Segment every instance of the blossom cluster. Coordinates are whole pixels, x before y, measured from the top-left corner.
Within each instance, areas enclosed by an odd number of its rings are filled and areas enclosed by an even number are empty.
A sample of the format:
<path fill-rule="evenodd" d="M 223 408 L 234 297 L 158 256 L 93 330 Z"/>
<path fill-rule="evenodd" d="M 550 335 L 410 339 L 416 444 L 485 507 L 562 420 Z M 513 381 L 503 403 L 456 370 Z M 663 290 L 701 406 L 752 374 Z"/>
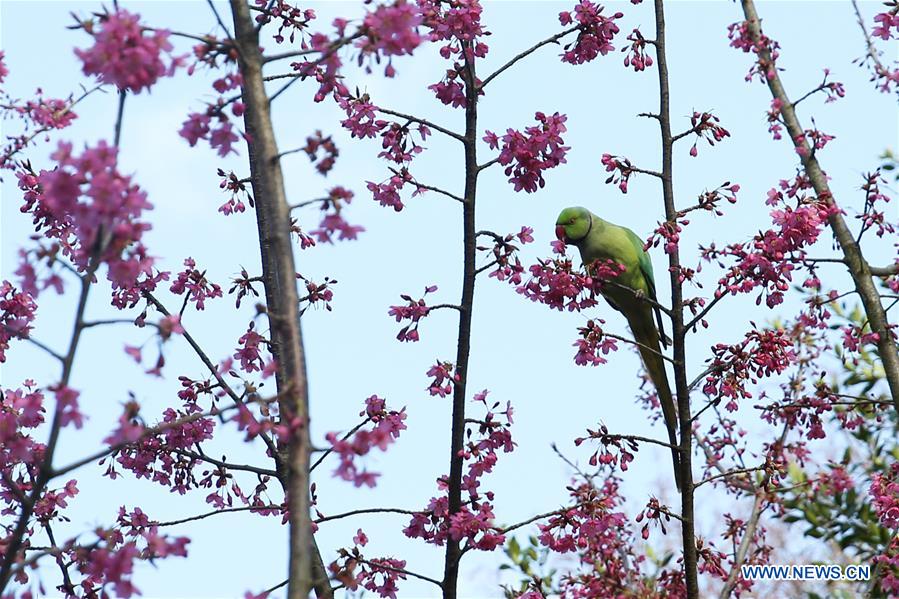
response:
<path fill-rule="evenodd" d="M 581 311 L 595 306 L 604 282 L 615 279 L 625 271 L 625 267 L 610 260 L 603 263 L 598 261 L 579 269 L 575 268 L 571 259 L 566 254 L 566 247 L 563 242 L 556 241 L 551 244 L 558 257 L 542 260 L 529 267 L 530 279 L 524 283 L 516 287 L 516 291 L 534 302 L 541 303 L 558 310 Z"/>
<path fill-rule="evenodd" d="M 95 147 L 87 147 L 80 155 L 73 153 L 72 144 L 61 142 L 51 157 L 58 164 L 56 169 L 37 173 L 22 171 L 18 173 L 19 187 L 24 193 L 23 212 L 30 212 L 37 229 L 45 237 L 55 241 L 80 271 L 96 269 L 100 262 L 108 265 L 107 277 L 113 285 L 113 304 L 120 308 L 133 306 L 140 300 L 142 291 L 152 291 L 158 282 L 168 279 L 168 273 L 154 273 L 154 259 L 148 255 L 141 241 L 143 235 L 151 226 L 141 220 L 144 211 L 152 208 L 145 193 L 127 176 L 120 174 L 117 168 L 117 150 L 102 141 Z"/>
<path fill-rule="evenodd" d="M 592 61 L 600 55 L 604 56 L 614 49 L 612 42 L 615 36 L 620 30 L 615 21 L 624 15 L 618 11 L 609 17 L 601 14 L 604 7 L 588 0 L 580 0 L 576 5 L 573 11 L 564 11 L 559 14 L 560 24 L 564 26 L 575 25 L 578 31 L 578 36 L 575 43 L 565 46 L 562 56 L 562 62 L 577 65 Z"/>
<path fill-rule="evenodd" d="M 114 84 L 119 90 L 138 93 L 153 86 L 159 78 L 173 75 L 177 67 L 183 65 L 184 57 L 172 57 L 171 52 L 173 47 L 169 40 L 169 32 L 161 29 L 150 30 L 140 24 L 140 16 L 119 8 L 116 12 L 100 15 L 98 25 L 91 22 L 82 23 L 82 27 L 94 37 L 94 45 L 86 50 L 75 48 L 75 53 L 83 64 L 82 69 L 85 75 L 96 75 L 101 82 Z"/>
<path fill-rule="evenodd" d="M 321 203 L 322 216 L 317 228 L 310 231 L 312 237 L 306 236 L 296 227 L 292 230 L 298 235 L 302 249 L 309 247 L 317 242 L 333 244 L 335 235 L 340 241 L 357 239 L 359 233 L 364 232 L 365 228 L 359 225 L 350 224 L 343 216 L 343 208 L 352 202 L 354 193 L 342 186 L 335 186 L 328 190 L 327 195 Z"/>
<path fill-rule="evenodd" d="M 690 150 L 690 155 L 694 157 L 698 155 L 697 144 L 700 139 L 705 139 L 711 147 L 712 145 L 731 135 L 727 130 L 718 124 L 720 121 L 716 116 L 709 112 L 703 112 L 701 113 L 694 111 L 691 117 L 691 127 L 690 131 L 696 135 L 696 140 L 693 144 Z"/>
<path fill-rule="evenodd" d="M 598 441 L 600 446 L 590 457 L 588 461 L 591 466 L 597 466 L 601 464 L 605 466 L 610 465 L 618 468 L 623 471 L 627 471 L 629 463 L 633 461 L 639 446 L 635 440 L 626 438 L 619 435 L 611 434 L 605 424 L 601 424 L 597 430 L 587 429 L 587 437 L 580 437 L 575 439 L 575 445 L 579 446 L 588 440 Z"/>
<path fill-rule="evenodd" d="M 709 367 L 710 373 L 706 376 L 702 391 L 712 399 L 725 398 L 730 399 L 725 407 L 730 411 L 736 410 L 740 399 L 753 397 L 746 387 L 746 382 L 756 383 L 758 379 L 781 373 L 794 363 L 797 357 L 793 347 L 794 342 L 789 331 L 782 329 L 752 329 L 739 343 L 731 345 L 720 343 L 712 347 L 713 358 Z"/>
<path fill-rule="evenodd" d="M 326 438 L 333 452 L 339 456 L 339 464 L 333 475 L 353 483 L 357 488 L 363 485 L 374 487 L 379 474 L 368 470 L 355 462 L 358 458 L 366 455 L 376 447 L 384 452 L 400 435 L 401 431 L 407 428 L 403 422 L 406 418 L 405 408 L 399 411 L 387 409 L 385 400 L 373 394 L 365 400 L 365 409 L 359 414 L 373 425 L 370 430 L 366 429 L 357 430 L 350 435 L 340 438 L 336 432 L 327 433 Z"/>
<path fill-rule="evenodd" d="M 587 322 L 586 326 L 578 328 L 580 338 L 573 344 L 577 349 L 574 360 L 577 365 L 588 365 L 596 366 L 608 362 L 604 356 L 613 351 L 617 351 L 618 347 L 616 339 L 605 334 L 601 326 L 605 322 L 601 319 L 592 319 Z"/>
<path fill-rule="evenodd" d="M 465 108 L 468 104 L 468 93 L 481 95 L 480 80 L 466 82 L 467 65 L 473 64 L 476 58 L 484 58 L 490 48 L 480 39 L 490 33 L 482 27 L 481 20 L 482 7 L 479 0 L 453 0 L 449 3 L 438 0 L 419 0 L 424 25 L 429 31 L 430 42 L 438 43 L 445 42 L 439 49 L 439 53 L 443 58 L 453 60 L 452 67 L 447 69 L 444 78 L 428 87 L 443 104 L 458 108 Z M 466 90 L 467 84 L 474 85 L 474 90 Z"/>
<path fill-rule="evenodd" d="M 702 249 L 703 257 L 708 260 L 725 257 L 735 258 L 736 262 L 719 281 L 718 295 L 746 293 L 760 286 L 764 289 L 757 299 L 758 304 L 764 295 L 768 307 L 773 307 L 783 302 L 783 293 L 788 289 L 796 263 L 801 262 L 805 254 L 805 248 L 815 243 L 825 226 L 828 218 L 838 209 L 823 199 L 803 197 L 803 192 L 811 186 L 805 177 L 798 177 L 792 181 L 782 180 L 777 188 L 769 190 L 767 203 L 775 206 L 784 204 L 785 197 L 796 198 L 798 204 L 795 208 L 786 205 L 771 212 L 771 217 L 775 228 L 757 234 L 751 242 L 732 244 L 720 251 L 712 245 Z"/>
<path fill-rule="evenodd" d="M 728 25 L 728 36 L 731 41 L 730 46 L 747 53 L 752 53 L 756 55 L 756 62 L 745 77 L 746 81 L 750 81 L 757 76 L 762 83 L 773 77 L 776 71 L 776 61 L 779 56 L 779 43 L 761 32 L 757 42 L 753 40 L 748 21 L 744 21 Z"/>
<path fill-rule="evenodd" d="M 355 591 L 360 586 L 375 593 L 381 598 L 397 599 L 398 581 L 408 579 L 405 571 L 406 561 L 394 558 L 365 558 L 361 550 L 368 542 L 368 536 L 359 528 L 353 539 L 355 546 L 350 550 L 342 548 L 338 551 L 339 558 L 329 565 L 331 576 L 351 591 Z"/>
<path fill-rule="evenodd" d="M 509 128 L 501 138 L 487 130 L 484 139 L 491 149 L 499 149 L 498 162 L 507 168 L 503 170 L 516 191 L 524 191 L 532 193 L 545 186 L 543 172 L 566 162 L 565 157 L 569 147 L 565 146 L 561 135 L 567 131 L 565 124 L 567 117 L 557 112 L 549 116 L 537 111 L 535 118 L 540 125 L 527 127 L 523 132 Z"/>
<path fill-rule="evenodd" d="M 9 281 L 3 280 L 0 284 L 0 363 L 5 362 L 6 358 L 6 352 L 9 348 L 11 339 L 26 339 L 31 331 L 31 324 L 34 320 L 37 307 L 32 295 L 16 289 Z"/>
<path fill-rule="evenodd" d="M 170 291 L 176 295 L 185 294 L 185 302 L 193 302 L 198 310 L 204 310 L 206 300 L 222 296 L 222 290 L 219 285 L 206 279 L 206 270 L 201 271 L 196 268 L 196 262 L 189 257 L 184 260 L 185 269 L 177 274 L 175 281 L 171 284 Z"/>
<path fill-rule="evenodd" d="M 234 144 L 241 138 L 235 132 L 233 123 L 225 110 L 228 104 L 220 97 L 217 102 L 209 104 L 204 112 L 190 113 L 179 131 L 179 135 L 187 141 L 191 147 L 195 147 L 199 140 L 206 140 L 222 159 L 232 153 L 237 154 Z M 242 102 L 231 102 L 231 111 L 234 117 L 242 117 L 245 107 Z M 221 210 L 226 214 L 231 213 Z"/>
<path fill-rule="evenodd" d="M 627 52 L 624 61 L 624 66 L 633 68 L 635 72 L 640 72 L 653 65 L 653 59 L 650 55 L 646 54 L 647 41 L 639 30 L 636 27 L 626 39 L 632 44 L 622 47 L 622 52 Z"/>
<path fill-rule="evenodd" d="M 492 472 L 498 460 L 498 450 L 508 453 L 514 450 L 510 429 L 513 422 L 513 410 L 508 401 L 504 410 L 499 411 L 500 403 L 487 404 L 488 390 L 473 395 L 473 401 L 483 405 L 486 413 L 482 420 L 469 420 L 466 437 L 466 444 L 460 454 L 468 468 L 462 476 L 462 492 L 467 494 L 467 499 L 454 514 L 450 512 L 448 496 L 433 497 L 425 510 L 415 513 L 403 533 L 410 538 L 419 538 L 441 547 L 450 538 L 458 542 L 465 541 L 467 548 L 491 551 L 505 542 L 505 533 L 494 524 L 493 497 L 492 491 L 480 491 L 482 477 Z M 444 491 L 449 487 L 446 478 L 440 478 L 437 486 Z"/>
<path fill-rule="evenodd" d="M 513 242 L 517 240 L 522 244 L 533 243 L 533 231 L 531 227 L 522 226 L 518 233 L 508 234 L 502 237 L 492 232 L 482 231 L 479 235 L 489 237 L 493 240 L 493 247 L 477 246 L 478 250 L 487 253 L 492 258 L 490 263 L 481 268 L 488 269 L 495 267 L 489 274 L 489 278 L 495 278 L 499 281 L 507 281 L 511 284 L 519 286 L 522 282 L 522 276 L 524 269 L 517 255 L 519 248 Z"/>
<path fill-rule="evenodd" d="M 410 296 L 403 293 L 400 297 L 406 302 L 406 305 L 396 305 L 390 306 L 388 313 L 390 316 L 394 317 L 397 323 L 409 320 L 409 324 L 404 326 L 397 335 L 397 340 L 402 341 L 417 342 L 419 339 L 418 327 L 421 319 L 429 315 L 431 308 L 427 306 L 424 298 L 429 294 L 438 290 L 437 286 L 429 286 L 425 288 L 422 298 L 415 300 Z"/>
<path fill-rule="evenodd" d="M 380 62 L 383 56 L 388 58 L 384 73 L 386 77 L 393 77 L 396 72 L 392 64 L 392 56 L 411 55 L 424 39 L 417 31 L 423 20 L 418 6 L 405 0 L 398 0 L 391 4 L 380 5 L 365 15 L 360 31 L 361 35 L 355 45 L 359 49 L 358 62 L 361 66 L 366 60 Z M 366 68 L 370 72 L 370 63 Z"/>
<path fill-rule="evenodd" d="M 617 185 L 622 193 L 627 193 L 629 179 L 636 171 L 629 159 L 604 153 L 601 158 L 601 162 L 607 172 L 613 173 L 605 180 L 606 184 L 612 183 Z"/>
<path fill-rule="evenodd" d="M 285 0 L 255 0 L 255 4 L 258 11 L 255 20 L 260 27 L 273 21 L 277 21 L 279 28 L 273 37 L 278 44 L 285 42 L 284 30 L 289 32 L 287 39 L 293 44 L 297 34 L 304 36 L 306 30 L 310 24 L 316 17 L 315 11 L 311 9 L 302 9 Z"/>

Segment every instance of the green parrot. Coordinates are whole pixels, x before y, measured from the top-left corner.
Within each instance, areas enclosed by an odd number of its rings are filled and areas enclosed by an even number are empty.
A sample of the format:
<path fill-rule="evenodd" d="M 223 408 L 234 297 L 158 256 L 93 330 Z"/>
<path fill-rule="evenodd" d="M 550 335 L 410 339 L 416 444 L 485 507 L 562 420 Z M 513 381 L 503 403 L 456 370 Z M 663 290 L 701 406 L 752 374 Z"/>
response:
<path fill-rule="evenodd" d="M 582 207 L 570 207 L 563 210 L 557 219 L 555 231 L 558 239 L 578 248 L 582 261 L 588 268 L 597 261 L 613 260 L 627 268 L 615 281 L 622 286 L 605 285 L 602 294 L 611 307 L 623 314 L 630 326 L 640 354 L 650 379 L 655 386 L 662 409 L 670 444 L 677 447 L 677 408 L 672 396 L 659 343 L 666 347 L 670 341 L 665 335 L 661 312 L 658 307 L 642 298 L 657 299 L 651 260 L 643 248 L 643 241 L 632 231 L 604 220 Z M 680 462 L 678 450 L 672 449 L 675 481 L 680 491 Z M 656 324 L 652 321 L 655 312 Z"/>

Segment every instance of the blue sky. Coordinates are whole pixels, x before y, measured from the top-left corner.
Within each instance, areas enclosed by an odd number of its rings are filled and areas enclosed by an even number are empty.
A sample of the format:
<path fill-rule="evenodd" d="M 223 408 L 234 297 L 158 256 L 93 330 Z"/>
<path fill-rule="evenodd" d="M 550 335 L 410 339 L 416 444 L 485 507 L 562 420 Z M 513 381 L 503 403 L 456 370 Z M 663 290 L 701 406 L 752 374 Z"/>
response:
<path fill-rule="evenodd" d="M 399 215 L 370 201 L 364 183 L 386 178 L 377 142 L 350 141 L 336 123 L 341 114 L 332 103 L 312 105 L 313 84 L 299 84 L 273 105 L 280 149 L 298 148 L 316 128 L 335 136 L 342 153 L 327 181 L 316 174 L 301 153 L 283 162 L 290 202 L 312 199 L 337 183 L 357 192 L 347 219 L 368 229 L 358 242 L 319 247 L 298 254 L 298 271 L 313 279 L 337 278 L 333 312 L 310 310 L 303 317 L 310 382 L 313 439 L 322 445 L 325 432 L 352 428 L 365 397 L 375 393 L 408 412 L 408 429 L 388 453 L 369 456 L 368 467 L 383 473 L 375 490 L 357 489 L 330 477 L 330 463 L 315 471 L 321 510 L 327 515 L 370 505 L 420 509 L 436 491 L 435 479 L 447 471 L 450 401 L 427 396 L 425 370 L 436 360 L 454 359 L 456 316 L 440 310 L 422 323 L 420 344 L 396 343 L 397 326 L 386 312 L 402 292 L 417 295 L 427 285 L 439 285 L 434 302 L 458 302 L 461 280 L 461 211 L 455 202 L 432 194 L 408 200 Z M 584 464 L 592 448 L 574 448 L 573 439 L 602 420 L 613 432 L 665 436 L 636 403 L 639 363 L 635 354 L 623 348 L 602 368 L 582 368 L 572 362 L 577 325 L 596 315 L 624 334 L 624 321 L 604 304 L 588 315 L 554 312 L 524 299 L 507 286 L 484 277 L 476 291 L 470 390 L 489 389 L 494 400 L 514 402 L 516 448 L 484 482 L 495 492 L 499 522 L 512 523 L 561 506 L 571 472 L 549 448 L 553 442 L 570 458 Z M 602 152 L 624 155 L 643 168 L 658 168 L 657 125 L 635 114 L 657 109 L 656 68 L 638 74 L 624 69 L 618 52 L 581 67 L 560 64 L 556 47 L 546 48 L 495 80 L 481 102 L 480 128 L 499 131 L 531 125 L 536 111 L 568 114 L 568 163 L 547 173 L 547 187 L 534 195 L 516 194 L 496 166 L 480 178 L 478 226 L 505 234 L 532 225 L 536 241 L 521 252 L 525 265 L 548 255 L 556 215 L 564 206 L 581 205 L 646 237 L 662 216 L 661 192 L 655 181 L 637 176 L 626 195 L 603 183 Z M 686 130 L 693 110 L 713 110 L 732 136 L 712 149 L 702 142 L 698 159 L 688 157 L 689 140 L 675 150 L 675 188 L 680 207 L 727 180 L 742 185 L 738 203 L 721 219 L 696 214 L 681 238 L 684 263 L 695 266 L 697 243 L 743 241 L 768 224 L 765 191 L 794 172 L 794 156 L 787 143 L 771 141 L 763 114 L 771 99 L 765 85 L 744 83 L 750 57 L 727 47 L 726 26 L 742 18 L 737 4 L 728 2 L 671 2 L 667 9 L 674 131 Z M 222 216 L 215 211 L 226 198 L 218 188 L 217 167 L 246 175 L 245 155 L 222 160 L 205 147 L 191 149 L 176 133 L 182 121 L 212 96 L 207 74 L 179 75 L 126 102 L 121 161 L 155 204 L 147 246 L 173 272 L 190 255 L 223 287 L 243 268 L 260 271 L 254 215 Z M 825 66 L 847 87 L 847 97 L 831 105 L 813 97 L 801 106 L 800 116 L 807 127 L 811 110 L 820 129 L 837 137 L 820 156 L 842 207 L 860 207 L 861 174 L 876 167 L 878 153 L 897 144 L 895 98 L 872 91 L 866 71 L 850 63 L 865 50 L 849 2 L 760 2 L 766 33 L 781 42 L 785 84 L 794 99 L 819 83 Z M 285 577 L 286 535 L 276 520 L 248 515 L 222 515 L 171 531 L 191 536 L 190 558 L 143 566 L 135 580 L 146 597 L 224 597 L 273 586 Z M 63 434 L 57 464 L 90 453 L 113 426 L 129 390 L 135 393 L 148 417 L 175 403 L 178 374 L 201 378 L 205 371 L 183 342 L 169 343 L 165 380 L 147 379 L 121 348 L 146 341 L 148 333 L 121 325 L 89 331 L 78 354 L 74 383 L 91 418 L 82 432 Z M 7 90 L 24 98 L 37 86 L 55 98 L 87 85 L 71 47 L 88 45 L 86 34 L 67 30 L 70 10 L 85 16 L 99 3 L 23 2 L 0 1 L 2 45 L 10 72 Z M 86 469 L 79 478 L 81 492 L 69 512 L 71 534 L 112 522 L 119 505 L 138 506 L 160 521 L 206 511 L 202 489 L 182 498 L 144 481 L 101 479 L 101 469 Z M 463 113 L 441 106 L 425 88 L 439 78 L 446 64 L 430 49 L 396 61 L 396 80 L 350 71 L 347 83 L 368 91 L 377 105 L 423 116 L 460 131 Z M 558 30 L 557 14 L 574 3 L 490 1 L 483 12 L 491 52 L 479 69 L 488 74 L 522 49 Z M 369 555 L 393 555 L 407 560 L 409 568 L 439 579 L 443 550 L 403 538 L 406 517 L 384 514 L 324 524 L 318 540 L 329 557 L 361 527 L 370 536 Z M 755 306 L 754 296 L 726 299 L 709 329 L 689 339 L 690 373 L 699 374 L 711 344 L 737 341 L 752 320 L 761 323 L 789 310 L 790 302 L 776 313 Z M 229 297 L 185 317 L 185 324 L 216 360 L 229 355 L 253 314 L 252 302 L 237 314 Z M 151 25 L 202 34 L 215 32 L 215 22 L 205 2 L 123 2 Z M 12 176 L 0 187 L 0 277 L 9 278 L 16 267 L 16 251 L 32 232 Z M 411 168 L 418 180 L 462 193 L 460 144 L 437 135 Z M 672 498 L 668 456 L 642 448 L 623 483 L 634 511 L 652 494 Z M 76 109 L 80 118 L 57 138 L 88 144 L 112 137 L 116 95 L 96 93 Z M 65 344 L 75 304 L 73 296 L 42 295 L 35 336 L 57 348 Z M 2 386 L 16 386 L 27 377 L 50 385 L 57 366 L 26 345 L 16 344 L 0 373 Z M 496 596 L 498 553 L 465 557 L 461 590 L 465 596 Z M 266 464 L 260 445 L 245 446 L 232 427 L 224 427 L 214 443 L 236 461 Z M 649 37 L 653 30 L 651 6 L 618 2 L 606 9 L 625 12 L 619 44 L 635 25 Z M 311 3 L 326 24 L 336 15 L 362 15 L 358 2 Z M 748 510 L 705 489 L 703 513 Z M 113 314 L 105 289 L 94 293 L 88 311 L 91 319 Z M 664 254 L 652 252 L 662 301 L 670 304 Z M 402 585 L 402 597 L 436 597 L 436 588 L 413 580 Z M 874 263 L 890 262 L 895 250 L 886 242 L 866 250 Z M 766 432 L 748 409 L 743 422 L 751 432 Z M 36 166 L 48 166 L 46 145 L 30 155 Z M 709 516 L 698 528 L 713 535 L 720 520 Z M 831 235 L 820 240 L 815 254 L 830 255 Z M 844 284 L 836 269 L 822 273 L 825 283 Z M 712 290 L 718 274 L 708 267 L 703 294 Z M 299 217 L 310 226 L 318 222 L 313 208 Z M 271 65 L 269 74 L 287 72 L 288 64 Z M 879 4 L 861 4 L 870 19 Z"/>

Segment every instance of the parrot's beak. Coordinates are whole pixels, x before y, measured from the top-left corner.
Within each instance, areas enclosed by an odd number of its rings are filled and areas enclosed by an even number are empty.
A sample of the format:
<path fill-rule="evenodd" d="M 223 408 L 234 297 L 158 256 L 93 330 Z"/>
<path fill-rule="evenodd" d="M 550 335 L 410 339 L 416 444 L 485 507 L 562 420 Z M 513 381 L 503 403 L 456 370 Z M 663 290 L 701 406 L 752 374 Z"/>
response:
<path fill-rule="evenodd" d="M 558 240 L 565 242 L 566 240 L 566 235 L 564 227 L 561 225 L 556 225 L 555 230 L 555 234 Z"/>

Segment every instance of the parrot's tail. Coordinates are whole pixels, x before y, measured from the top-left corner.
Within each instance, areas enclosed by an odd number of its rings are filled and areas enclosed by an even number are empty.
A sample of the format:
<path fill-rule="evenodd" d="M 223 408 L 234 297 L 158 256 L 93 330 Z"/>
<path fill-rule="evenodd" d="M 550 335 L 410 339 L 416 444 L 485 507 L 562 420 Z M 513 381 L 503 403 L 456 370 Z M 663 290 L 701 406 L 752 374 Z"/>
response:
<path fill-rule="evenodd" d="M 660 340 L 658 331 L 652 319 L 652 315 L 648 307 L 644 305 L 641 309 L 646 312 L 635 318 L 628 319 L 636 341 L 640 344 L 638 349 L 650 379 L 656 388 L 669 438 L 669 443 L 673 446 L 671 450 L 675 480 L 679 492 L 681 488 L 680 451 L 675 447 L 679 447 L 677 432 L 678 417 L 676 405 L 671 392 L 663 359 L 660 350 Z"/>

